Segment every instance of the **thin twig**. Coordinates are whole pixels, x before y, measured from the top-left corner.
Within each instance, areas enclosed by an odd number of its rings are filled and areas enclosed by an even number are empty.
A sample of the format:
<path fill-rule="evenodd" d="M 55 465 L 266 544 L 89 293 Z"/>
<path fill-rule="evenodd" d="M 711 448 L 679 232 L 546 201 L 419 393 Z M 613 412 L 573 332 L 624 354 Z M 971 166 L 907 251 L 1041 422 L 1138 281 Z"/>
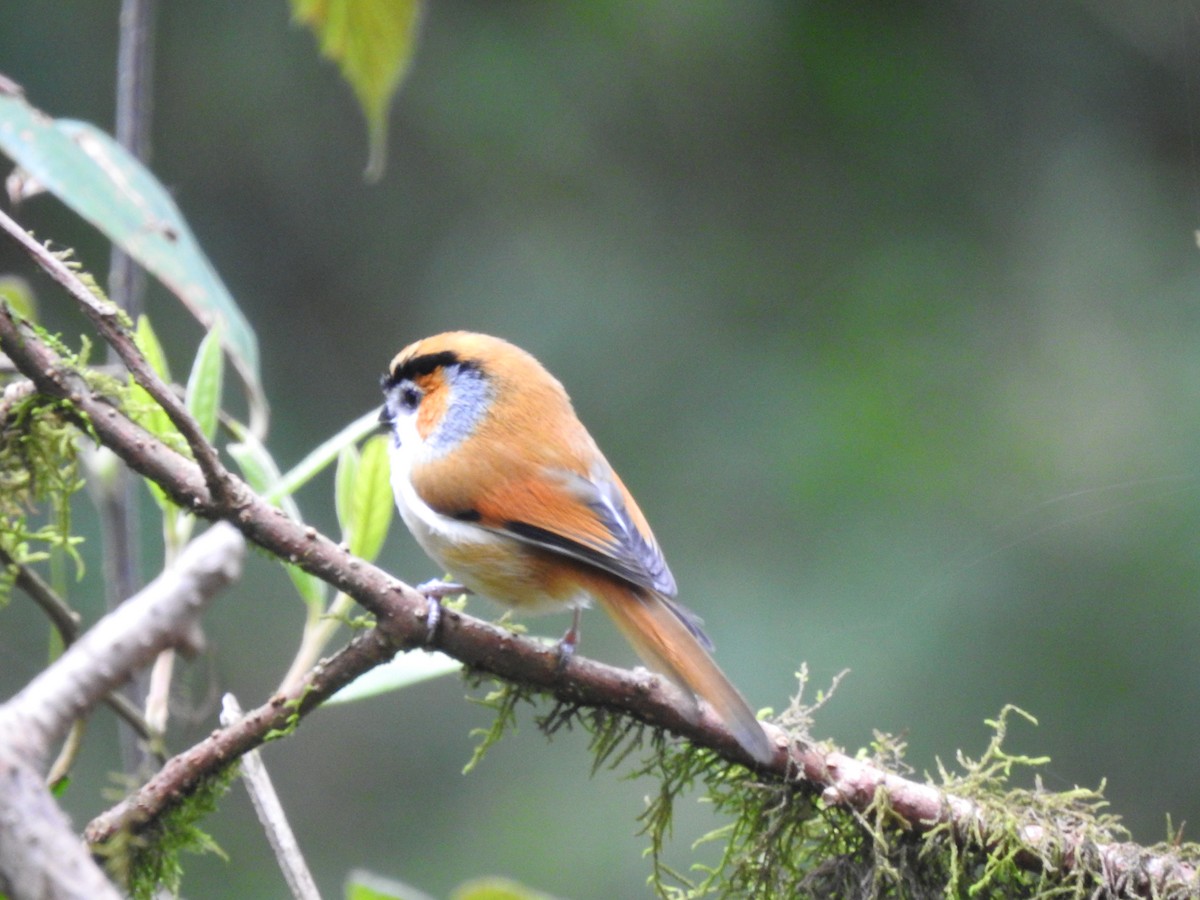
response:
<path fill-rule="evenodd" d="M 253 749 L 242 757 L 242 780 L 248 791 L 253 805 L 293 896 L 297 900 L 320 900 L 320 896 L 310 870 L 304 858 L 259 752 Z M 245 716 L 233 694 L 225 694 L 221 721 L 226 727 L 235 724 Z"/>
<path fill-rule="evenodd" d="M 22 590 L 46 615 L 54 626 L 64 645 L 70 645 L 78 636 L 82 617 L 64 601 L 54 591 L 35 571 L 13 559 L 4 549 L 0 548 L 0 567 L 9 568 L 15 571 L 15 586 Z"/>
<path fill-rule="evenodd" d="M 152 126 L 154 9 L 156 0 L 122 0 L 120 7 L 115 100 L 115 139 L 134 158 L 146 164 L 150 155 Z M 138 491 L 137 479 L 124 467 L 106 488 L 99 492 L 96 500 L 104 525 L 102 536 L 107 609 L 113 609 L 141 586 Z M 134 321 L 142 311 L 146 277 L 141 267 L 116 243 L 111 248 L 108 284 L 108 297 Z M 144 745 L 123 728 L 120 739 L 125 771 L 133 773 L 144 768 L 146 751 Z M 125 689 L 125 694 L 135 705 L 144 706 L 148 693 L 167 694 L 170 686 L 151 688 L 152 680 L 141 673 Z M 118 358 L 115 348 L 108 347 L 109 362 L 116 362 Z"/>
<path fill-rule="evenodd" d="M 136 158 L 144 162 L 150 158 L 150 141 L 153 105 L 154 31 L 155 0 L 122 0 L 119 18 L 119 36 L 116 97 L 115 138 Z M 126 307 L 132 316 L 137 310 Z"/>

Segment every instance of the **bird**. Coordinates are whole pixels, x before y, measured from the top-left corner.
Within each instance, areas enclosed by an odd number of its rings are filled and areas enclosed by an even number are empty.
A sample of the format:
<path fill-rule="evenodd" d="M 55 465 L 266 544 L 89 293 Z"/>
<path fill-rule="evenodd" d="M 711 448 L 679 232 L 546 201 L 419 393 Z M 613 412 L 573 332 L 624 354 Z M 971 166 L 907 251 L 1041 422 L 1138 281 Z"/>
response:
<path fill-rule="evenodd" d="M 777 751 L 748 704 L 712 659 L 712 645 L 696 615 L 676 600 L 677 585 L 644 515 L 579 418 L 564 387 L 532 354 L 499 337 L 455 330 L 414 341 L 396 355 L 381 380 L 384 400 L 379 422 L 389 434 L 390 481 L 400 516 L 424 552 L 462 588 L 520 612 L 573 611 L 572 624 L 559 646 L 564 659 L 575 649 L 582 608 L 595 603 L 607 613 L 643 661 L 682 689 L 698 712 L 697 697 L 707 702 L 749 758 L 766 767 Z"/>

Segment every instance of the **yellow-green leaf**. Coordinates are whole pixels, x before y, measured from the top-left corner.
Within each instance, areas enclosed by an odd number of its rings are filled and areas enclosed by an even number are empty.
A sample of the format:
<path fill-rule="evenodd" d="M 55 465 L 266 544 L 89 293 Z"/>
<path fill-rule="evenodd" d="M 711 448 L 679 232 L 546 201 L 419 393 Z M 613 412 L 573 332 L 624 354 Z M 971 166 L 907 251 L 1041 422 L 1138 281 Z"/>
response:
<path fill-rule="evenodd" d="M 338 453 L 335 474 L 335 509 L 343 540 L 352 546 L 355 528 L 354 493 L 354 485 L 357 478 L 360 456 L 356 446 L 346 445 Z"/>
<path fill-rule="evenodd" d="M 352 870 L 347 878 L 344 895 L 345 900 L 434 900 L 431 896 L 405 883 L 363 870 Z"/>
<path fill-rule="evenodd" d="M 36 321 L 36 297 L 30 284 L 23 278 L 13 275 L 2 275 L 0 279 L 0 300 L 8 305 L 19 317 L 31 321 Z"/>
<path fill-rule="evenodd" d="M 182 443 L 177 430 L 167 414 L 158 403 L 130 375 L 130 414 L 135 421 L 149 432 L 172 446 L 177 446 Z M 170 382 L 170 375 L 166 357 L 148 318 L 142 314 L 137 321 L 134 336 L 135 344 L 155 373 L 165 382 Z M 146 479 L 146 483 L 157 505 L 165 512 L 170 512 L 175 506 L 163 490 L 153 481 Z"/>
<path fill-rule="evenodd" d="M 280 474 L 274 459 L 262 444 L 250 433 L 244 431 L 239 435 L 243 441 L 227 445 L 226 449 L 237 464 L 247 482 L 257 491 L 264 494 L 280 481 Z M 288 562 L 283 562 L 284 568 L 301 597 L 315 614 L 324 609 L 327 596 L 327 589 L 325 583 L 313 575 Z M 279 505 L 293 521 L 302 521 L 299 509 L 290 493 L 279 497 Z"/>
<path fill-rule="evenodd" d="M 185 395 L 186 405 L 200 427 L 202 433 L 209 442 L 213 441 L 217 431 L 221 402 L 224 363 L 219 326 L 214 326 L 200 343 L 189 377 Z"/>
<path fill-rule="evenodd" d="M 168 364 L 165 354 L 147 316 L 143 315 L 139 316 L 134 337 L 136 345 L 155 373 L 165 382 L 170 383 L 171 378 Z"/>
<path fill-rule="evenodd" d="M 499 876 L 478 878 L 464 883 L 454 890 L 451 895 L 451 900 L 552 900 L 551 896 L 510 879 Z"/>
<path fill-rule="evenodd" d="M 413 55 L 422 5 L 420 0 L 290 0 L 294 18 L 309 27 L 317 38 L 322 54 L 338 64 L 343 76 L 353 89 L 367 119 L 370 151 L 366 173 L 368 180 L 377 180 L 382 174 L 385 161 L 389 103 L 407 72 Z"/>
<path fill-rule="evenodd" d="M 354 524 L 350 545 L 351 553 L 372 562 L 382 549 L 392 517 L 394 502 L 390 486 L 390 469 L 387 451 L 387 437 L 378 434 L 363 445 L 353 489 L 353 506 Z"/>

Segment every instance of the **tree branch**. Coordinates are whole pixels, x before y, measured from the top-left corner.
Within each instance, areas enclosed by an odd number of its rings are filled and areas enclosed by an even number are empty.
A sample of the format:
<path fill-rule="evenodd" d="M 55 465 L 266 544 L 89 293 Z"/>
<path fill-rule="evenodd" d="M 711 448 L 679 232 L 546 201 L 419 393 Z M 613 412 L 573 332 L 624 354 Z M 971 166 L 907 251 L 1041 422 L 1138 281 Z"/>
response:
<path fill-rule="evenodd" d="M 14 898 L 52 898 L 56 900 L 120 900 L 120 896 L 88 854 L 72 830 L 70 823 L 54 801 L 36 768 L 6 747 L 0 744 L 0 894 Z"/>
<path fill-rule="evenodd" d="M 65 647 L 69 647 L 78 639 L 81 619 L 78 613 L 71 609 L 35 571 L 27 566 L 17 562 L 4 550 L 0 548 L 0 566 L 16 568 L 15 585 L 33 600 L 46 614 L 58 633 Z M 104 701 L 142 740 L 151 740 L 154 736 L 138 709 L 122 694 L 118 692 L 107 696 Z"/>
<path fill-rule="evenodd" d="M 188 545 L 176 561 L 145 588 L 91 628 L 55 662 L 0 708 L 0 741 L 19 749 L 28 760 L 39 761 L 80 715 L 97 703 L 163 649 L 191 644 L 199 613 L 217 591 L 239 577 L 244 543 L 242 536 L 229 525 L 218 524 Z"/>
<path fill-rule="evenodd" d="M 118 898 L 54 802 L 38 771 L 52 744 L 66 732 L 72 722 L 165 648 L 186 643 L 202 609 L 220 589 L 239 575 L 245 540 L 229 525 L 217 524 L 187 547 L 177 561 L 142 591 L 100 621 L 12 699 L 0 707 L 0 889 L 12 897 Z"/>

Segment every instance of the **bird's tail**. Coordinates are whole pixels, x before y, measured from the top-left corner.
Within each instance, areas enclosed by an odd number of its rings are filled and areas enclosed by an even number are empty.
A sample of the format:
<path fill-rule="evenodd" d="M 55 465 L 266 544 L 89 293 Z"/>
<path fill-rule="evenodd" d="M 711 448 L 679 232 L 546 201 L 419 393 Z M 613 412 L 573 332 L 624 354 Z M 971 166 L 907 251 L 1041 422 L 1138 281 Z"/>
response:
<path fill-rule="evenodd" d="M 652 592 L 633 592 L 627 586 L 611 584 L 597 596 L 604 609 L 646 664 L 711 706 L 745 751 L 758 762 L 766 766 L 774 757 L 775 749 L 750 707 L 716 664 L 706 649 L 707 640 L 696 623 L 687 617 L 687 612 L 662 596 Z"/>

